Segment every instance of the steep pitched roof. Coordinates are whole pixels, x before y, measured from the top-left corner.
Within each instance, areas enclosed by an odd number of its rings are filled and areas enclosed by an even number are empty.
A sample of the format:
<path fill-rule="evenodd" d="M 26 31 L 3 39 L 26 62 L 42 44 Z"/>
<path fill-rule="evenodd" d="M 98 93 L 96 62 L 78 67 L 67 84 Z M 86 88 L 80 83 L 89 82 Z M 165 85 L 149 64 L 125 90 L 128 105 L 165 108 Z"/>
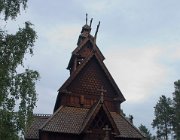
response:
<path fill-rule="evenodd" d="M 86 116 L 88 112 L 88 109 L 81 108 L 69 107 L 65 106 L 61 106 L 53 115 L 52 117 L 48 119 L 48 120 L 41 128 L 42 131 L 56 132 L 61 133 L 66 133 L 79 134 L 80 129 L 82 125 L 83 121 Z"/>
<path fill-rule="evenodd" d="M 92 45 L 93 46 L 92 51 L 96 51 L 100 59 L 103 61 L 105 58 L 95 43 L 93 38 L 90 34 L 90 36 L 86 38 L 82 41 L 80 45 L 78 45 L 72 53 L 72 55 L 70 59 L 69 63 L 67 67 L 67 69 L 69 69 L 71 65 L 72 64 L 74 59 L 77 54 L 78 56 L 78 52 L 84 47 L 86 46 L 83 46 L 87 44 L 86 43 L 90 42 Z"/>
<path fill-rule="evenodd" d="M 86 133 L 92 122 L 102 108 L 105 113 L 105 114 L 108 118 L 112 126 L 115 133 L 116 137 L 127 138 L 137 138 L 141 139 L 145 137 L 141 134 L 135 126 L 127 120 L 124 116 L 119 113 L 113 112 L 109 112 L 104 104 L 99 101 L 92 107 L 92 108 L 88 109 L 76 107 L 61 106 L 51 117 L 44 117 L 44 121 L 42 117 L 40 118 L 38 117 L 31 127 L 26 136 L 27 139 L 30 138 L 38 139 L 39 135 L 38 136 L 39 129 L 42 131 L 54 132 L 61 133 L 72 134 L 76 134 L 78 135 L 82 133 Z"/>
<path fill-rule="evenodd" d="M 51 115 L 47 114 L 49 115 L 45 114 L 41 115 L 39 114 L 35 114 L 33 119 L 34 119 L 31 125 L 28 129 L 25 135 L 25 138 L 28 139 L 39 139 L 39 129 L 47 120 Z"/>
<path fill-rule="evenodd" d="M 59 91 L 58 96 L 57 96 L 55 105 L 54 110 L 55 111 L 57 110 L 59 106 L 58 107 L 59 103 L 59 98 L 61 95 L 59 94 L 66 93 L 67 89 L 66 89 L 71 83 L 78 75 L 83 69 L 92 58 L 95 57 L 95 58 L 98 62 L 98 63 L 106 75 L 114 89 L 115 89 L 116 92 L 119 97 L 117 100 L 120 100 L 121 104 L 124 100 L 125 102 L 125 99 L 123 95 L 115 82 L 113 78 L 109 72 L 105 65 L 99 58 L 96 52 L 96 51 L 94 52 L 87 57 L 87 59 L 85 59 L 83 63 L 76 69 L 77 70 L 73 72 L 70 76 L 60 88 L 58 91 Z"/>
<path fill-rule="evenodd" d="M 129 138 L 145 138 L 145 137 L 134 125 L 130 122 L 121 114 L 115 112 L 111 112 L 111 115 L 114 121 L 115 122 L 118 129 L 120 133 L 121 134 L 116 137 Z"/>
<path fill-rule="evenodd" d="M 113 128 L 117 135 L 118 133 L 119 135 L 119 131 L 113 118 L 110 113 L 107 109 L 105 105 L 106 104 L 101 103 L 100 99 L 91 109 L 87 109 L 83 108 L 75 107 L 62 106 L 56 111 L 52 117 L 48 119 L 48 120 L 41 128 L 41 130 L 46 131 L 64 133 L 79 134 L 85 132 L 88 128 L 93 120 L 100 110 L 102 108 L 104 111 L 109 120 L 112 125 Z"/>
<path fill-rule="evenodd" d="M 96 103 L 89 109 L 82 108 L 78 107 L 62 106 L 51 116 L 36 116 L 34 121 L 32 125 L 28 130 L 26 134 L 26 139 L 38 139 L 39 137 L 39 130 L 44 131 L 61 133 L 72 134 L 76 134 L 78 135 L 82 133 L 86 133 L 90 127 L 92 122 L 100 111 L 102 108 L 103 110 L 105 114 L 104 114 L 108 119 L 113 129 L 114 133 L 116 137 L 125 138 L 137 138 L 141 139 L 144 138 L 144 135 L 131 123 L 125 118 L 122 114 L 114 112 L 109 112 L 107 108 L 100 98 L 100 100 Z"/>
<path fill-rule="evenodd" d="M 98 51 L 97 52 L 99 55 L 101 59 L 102 60 L 106 59 L 105 58 L 97 46 L 94 41 L 94 38 L 90 35 L 89 37 L 85 38 L 82 42 L 72 53 L 73 54 L 77 54 L 78 52 L 79 51 L 80 51 L 83 46 L 84 46 L 89 40 L 91 44 L 92 43 L 94 51 Z"/>
<path fill-rule="evenodd" d="M 59 90 L 59 92 L 61 92 L 65 91 L 67 86 L 76 78 L 79 73 L 92 58 L 95 57 L 98 61 L 98 62 L 108 78 L 110 82 L 115 89 L 118 94 L 120 95 L 122 100 L 121 101 L 121 102 L 125 101 L 125 99 L 117 85 L 111 75 L 106 67 L 102 61 L 101 62 L 97 54 L 96 53 L 95 51 L 94 54 L 93 52 L 90 56 L 89 55 L 87 59 L 85 59 L 83 63 L 78 67 L 76 71 L 74 71 L 66 81 L 61 87 Z"/>

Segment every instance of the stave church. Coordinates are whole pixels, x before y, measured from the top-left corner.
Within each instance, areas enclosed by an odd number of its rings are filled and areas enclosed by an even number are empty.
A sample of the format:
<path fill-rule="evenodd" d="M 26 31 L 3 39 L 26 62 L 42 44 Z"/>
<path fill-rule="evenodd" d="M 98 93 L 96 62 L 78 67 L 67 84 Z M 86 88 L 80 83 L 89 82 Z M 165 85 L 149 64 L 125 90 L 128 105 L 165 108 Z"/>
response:
<path fill-rule="evenodd" d="M 125 101 L 124 97 L 104 63 L 105 58 L 96 44 L 96 40 L 100 22 L 97 26 L 96 30 L 95 35 L 91 35 L 91 30 L 92 18 L 88 24 L 87 15 L 86 18 L 86 24 L 83 26 L 77 42 L 77 47 L 73 51 L 67 67 L 70 73 L 69 77 L 59 89 L 58 92 L 54 108 L 52 115 L 44 114 L 34 114 L 34 118 L 31 126 L 27 130 L 25 137 L 26 140 L 142 140 L 146 139 L 144 135 L 134 126 L 131 120 L 126 118 L 121 110 L 121 104 Z"/>

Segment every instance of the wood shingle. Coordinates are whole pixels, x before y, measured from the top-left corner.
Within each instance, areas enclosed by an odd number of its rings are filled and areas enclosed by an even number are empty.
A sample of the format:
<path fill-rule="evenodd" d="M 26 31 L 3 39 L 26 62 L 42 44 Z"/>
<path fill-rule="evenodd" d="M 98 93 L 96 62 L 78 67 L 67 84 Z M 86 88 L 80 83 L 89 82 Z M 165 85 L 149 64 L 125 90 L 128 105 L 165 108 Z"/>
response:
<path fill-rule="evenodd" d="M 78 40 L 77 47 L 72 53 L 67 69 L 70 71 L 70 75 L 63 85 L 59 88 L 54 109 L 54 113 L 50 116 L 35 116 L 34 120 L 31 127 L 27 131 L 26 136 L 26 140 L 144 140 L 144 135 L 140 133 L 138 129 L 122 115 L 121 109 L 121 105 L 125 100 L 125 99 L 119 88 L 108 70 L 103 62 L 105 58 L 99 49 L 96 44 L 96 39 L 100 21 L 98 25 L 96 30 L 95 37 L 90 34 L 91 30 L 91 26 L 87 25 L 87 20 L 85 25 L 83 26 L 81 33 Z"/>

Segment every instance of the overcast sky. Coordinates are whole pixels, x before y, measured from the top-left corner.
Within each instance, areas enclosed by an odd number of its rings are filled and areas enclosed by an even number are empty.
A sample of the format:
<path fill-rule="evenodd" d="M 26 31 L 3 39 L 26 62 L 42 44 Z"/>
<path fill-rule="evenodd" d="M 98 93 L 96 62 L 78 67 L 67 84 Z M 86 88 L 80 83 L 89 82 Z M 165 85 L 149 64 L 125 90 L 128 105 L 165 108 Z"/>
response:
<path fill-rule="evenodd" d="M 92 25 L 92 30 L 91 34 L 94 34 L 98 21 L 101 21 L 97 39 L 97 45 L 106 58 L 104 62 L 126 99 L 126 100 L 122 105 L 123 110 L 127 115 L 132 114 L 134 118 L 135 125 L 138 126 L 142 123 L 150 129 L 153 118 L 153 108 L 157 102 L 159 97 L 163 94 L 171 98 L 171 94 L 174 90 L 173 82 L 180 79 L 180 1 L 178 0 L 92 0 L 85 1 L 83 0 L 45 0 L 35 0 L 33 1 L 29 1 L 27 10 L 18 17 L 15 23 L 9 22 L 7 23 L 12 31 L 17 27 L 22 26 L 22 23 L 28 20 L 33 23 L 38 35 L 38 38 L 35 44 L 34 55 L 32 58 L 27 57 L 26 64 L 29 68 L 38 70 L 41 76 L 40 80 L 37 84 L 38 102 L 34 113 L 52 113 L 57 95 L 57 91 L 69 76 L 69 72 L 66 69 L 72 52 L 76 47 L 77 40 L 82 27 L 85 23 L 85 15 L 87 12 L 90 18 L 94 18 Z"/>

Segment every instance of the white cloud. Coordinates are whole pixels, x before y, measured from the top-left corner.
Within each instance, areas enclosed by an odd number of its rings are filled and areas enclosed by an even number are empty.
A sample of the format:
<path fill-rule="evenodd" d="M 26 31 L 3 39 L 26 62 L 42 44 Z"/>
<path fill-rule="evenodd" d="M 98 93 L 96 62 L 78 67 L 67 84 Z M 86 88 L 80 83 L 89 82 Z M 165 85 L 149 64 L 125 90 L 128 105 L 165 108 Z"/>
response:
<path fill-rule="evenodd" d="M 124 107 L 128 113 L 133 115 L 137 121 L 150 125 L 152 118 L 152 110 L 158 97 L 166 92 L 171 94 L 173 89 L 173 81 L 179 79 L 180 49 L 178 44 L 179 40 L 179 9 L 179 1 L 163 1 L 163 2 L 155 0 L 150 1 L 138 0 L 133 1 L 115 0 L 111 1 L 107 0 L 100 1 L 94 0 L 89 1 L 79 0 L 75 2 L 65 0 L 61 1 L 47 1 L 41 8 L 43 0 L 29 2 L 27 13 L 16 20 L 21 20 L 17 23 L 21 28 L 22 21 L 31 20 L 35 25 L 38 36 L 35 55 L 28 61 L 30 64 L 30 68 L 36 69 L 40 72 L 41 78 L 37 86 L 38 98 L 37 107 L 34 112 L 45 113 L 52 113 L 56 98 L 58 89 L 65 81 L 69 75 L 68 71 L 65 70 L 69 60 L 71 53 L 76 46 L 76 44 L 81 28 L 85 21 L 85 13 L 89 13 L 89 18 L 93 17 L 94 18 L 92 31 L 94 31 L 99 20 L 102 22 L 98 35 L 98 44 L 103 53 L 106 58 L 105 62 L 110 72 L 127 100 Z M 120 46 L 127 46 L 127 48 L 117 48 L 112 51 L 107 50 L 107 47 L 111 46 L 111 50 L 114 43 L 121 44 Z M 16 25 L 9 23 L 12 31 L 16 30 Z M 146 44 L 153 44 L 153 45 L 148 47 Z M 138 46 L 145 46 L 142 48 L 138 48 Z M 2 22 L 0 24 L 4 26 Z"/>
<path fill-rule="evenodd" d="M 88 12 L 95 14 L 96 14 L 100 12 L 106 12 L 108 8 L 112 8 L 112 5 L 115 3 L 112 3 L 112 2 L 108 0 L 98 1 L 97 0 L 91 1 L 81 2 L 83 1 L 79 0 L 79 4 L 80 2 L 83 6 L 85 10 L 86 9 Z"/>
<path fill-rule="evenodd" d="M 180 58 L 180 44 L 178 44 L 178 46 L 177 44 L 175 48 L 174 46 L 172 47 L 173 51 L 171 54 L 172 59 L 177 60 L 179 60 Z"/>
<path fill-rule="evenodd" d="M 128 102 L 138 102 L 142 100 L 146 99 L 151 95 L 153 94 L 153 90 L 156 89 L 159 84 L 163 83 L 164 79 L 166 78 L 167 72 L 163 64 L 158 63 L 158 59 L 162 52 L 161 47 L 145 47 L 143 48 L 131 48 L 120 49 L 113 51 L 108 52 L 106 56 L 106 58 L 107 58 L 105 62 L 110 71 L 122 92 Z"/>
<path fill-rule="evenodd" d="M 78 34 L 79 36 L 81 29 L 80 31 L 80 26 L 78 25 L 72 24 L 74 25 L 61 25 L 55 26 L 50 29 L 49 28 L 45 34 L 46 38 L 47 38 L 49 43 L 53 46 L 56 45 L 60 46 L 64 48 L 74 47 L 74 49 L 76 44 L 75 40 L 76 42 L 78 38 Z"/>
<path fill-rule="evenodd" d="M 55 102 L 57 94 L 57 92 L 53 89 L 52 89 L 49 87 L 44 87 L 40 85 L 37 86 L 38 97 L 38 101 L 36 105 L 37 105 L 37 106 L 34 111 L 36 113 L 44 113 L 51 114 L 53 111 L 53 109 Z"/>

